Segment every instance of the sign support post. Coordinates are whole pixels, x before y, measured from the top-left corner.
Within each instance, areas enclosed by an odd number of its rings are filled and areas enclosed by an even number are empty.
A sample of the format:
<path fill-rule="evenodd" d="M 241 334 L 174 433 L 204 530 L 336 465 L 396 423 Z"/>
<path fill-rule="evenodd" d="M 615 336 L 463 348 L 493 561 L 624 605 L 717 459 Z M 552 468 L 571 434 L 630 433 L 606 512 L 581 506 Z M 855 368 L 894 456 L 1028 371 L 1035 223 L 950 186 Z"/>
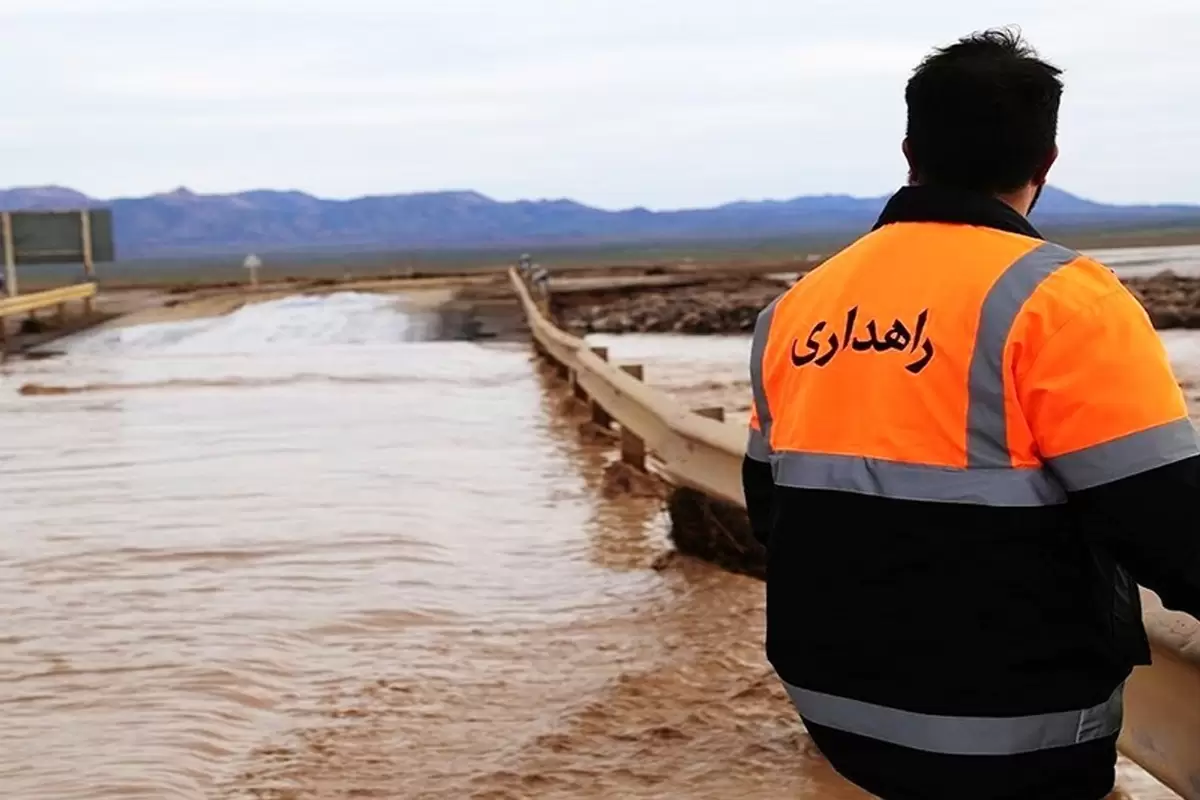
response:
<path fill-rule="evenodd" d="M 0 224 L 2 224 L 2 233 L 4 253 L 5 285 L 8 297 L 15 297 L 18 293 L 15 252 L 15 243 L 13 237 L 12 215 L 10 211 L 0 212 Z"/>
<path fill-rule="evenodd" d="M 92 283 L 94 279 L 93 247 L 91 225 L 91 211 L 86 209 L 80 212 L 81 222 L 83 264 L 87 281 Z M 93 311 L 92 300 L 89 296 L 83 300 L 85 313 L 90 315 Z"/>

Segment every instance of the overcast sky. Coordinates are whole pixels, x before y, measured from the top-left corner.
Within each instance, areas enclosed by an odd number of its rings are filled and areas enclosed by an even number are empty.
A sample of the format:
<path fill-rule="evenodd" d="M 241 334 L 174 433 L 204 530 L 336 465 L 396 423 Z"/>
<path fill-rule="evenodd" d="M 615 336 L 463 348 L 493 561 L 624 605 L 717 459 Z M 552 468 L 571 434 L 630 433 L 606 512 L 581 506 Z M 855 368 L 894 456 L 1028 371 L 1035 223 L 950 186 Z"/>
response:
<path fill-rule="evenodd" d="M 0 165 L 0 185 L 66 184 L 99 197 L 141 195 L 184 185 L 201 192 L 294 188 L 329 197 L 468 187 L 500 199 L 568 197 L 604 207 L 692 207 L 735 200 L 817 193 L 883 194 L 902 183 L 903 84 L 912 68 L 929 49 L 978 28 L 1017 23 L 1043 55 L 1068 70 L 1055 184 L 1097 200 L 1200 202 L 1200 1 L 1183 0 L 451 0 L 0 0 Z"/>

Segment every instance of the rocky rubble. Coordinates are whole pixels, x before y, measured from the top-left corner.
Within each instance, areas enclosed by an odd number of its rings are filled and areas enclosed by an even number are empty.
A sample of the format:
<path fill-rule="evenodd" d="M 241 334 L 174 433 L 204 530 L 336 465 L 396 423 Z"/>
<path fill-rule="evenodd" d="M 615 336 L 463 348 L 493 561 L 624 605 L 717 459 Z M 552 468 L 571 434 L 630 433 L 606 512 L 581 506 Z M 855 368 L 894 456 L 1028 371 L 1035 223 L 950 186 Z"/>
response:
<path fill-rule="evenodd" d="M 1147 309 L 1156 328 L 1160 329 L 1185 328 L 1191 329 L 1200 328 L 1200 278 L 1175 275 L 1171 272 L 1164 272 L 1151 277 L 1126 279 L 1125 283 L 1139 298 Z"/>
<path fill-rule="evenodd" d="M 559 314 L 566 327 L 577 335 L 592 333 L 625 333 L 630 332 L 708 334 L 751 332 L 759 312 L 787 287 L 779 283 L 757 279 L 746 279 L 738 281 L 720 281 L 706 286 L 648 291 L 623 296 L 607 303 L 587 303 L 560 308 Z"/>
<path fill-rule="evenodd" d="M 758 313 L 786 288 L 781 283 L 757 278 L 737 280 L 720 280 L 708 285 L 647 291 L 620 296 L 604 303 L 577 301 L 557 309 L 563 324 L 576 336 L 591 333 L 657 333 L 722 334 L 751 332 Z M 1200 328 L 1200 277 L 1189 277 L 1166 272 L 1153 276 L 1126 279 L 1125 283 L 1144 304 L 1157 329 Z"/>

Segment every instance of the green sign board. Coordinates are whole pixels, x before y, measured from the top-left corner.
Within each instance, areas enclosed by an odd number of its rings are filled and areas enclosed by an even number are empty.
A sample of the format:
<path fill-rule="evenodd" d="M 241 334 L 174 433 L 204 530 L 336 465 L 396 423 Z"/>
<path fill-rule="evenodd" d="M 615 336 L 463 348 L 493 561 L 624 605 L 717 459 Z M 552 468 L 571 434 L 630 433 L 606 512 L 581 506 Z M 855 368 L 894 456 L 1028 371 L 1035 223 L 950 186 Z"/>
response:
<path fill-rule="evenodd" d="M 115 261 L 115 252 L 111 211 L 107 209 L 94 209 L 83 211 L 18 211 L 9 213 L 11 220 L 5 232 L 11 232 L 12 243 L 3 242 L 6 254 L 11 252 L 15 265 L 99 263 Z"/>

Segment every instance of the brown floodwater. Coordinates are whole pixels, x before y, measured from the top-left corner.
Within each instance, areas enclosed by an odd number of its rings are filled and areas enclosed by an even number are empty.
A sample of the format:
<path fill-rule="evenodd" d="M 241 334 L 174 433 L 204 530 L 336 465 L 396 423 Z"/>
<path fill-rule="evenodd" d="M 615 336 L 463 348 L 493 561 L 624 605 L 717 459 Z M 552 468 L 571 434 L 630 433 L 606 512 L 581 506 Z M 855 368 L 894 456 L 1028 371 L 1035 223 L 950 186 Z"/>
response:
<path fill-rule="evenodd" d="M 519 798 L 532 797 L 861 798 L 837 779 L 803 733 L 762 657 L 762 584 L 683 559 L 652 568 L 668 544 L 661 502 L 605 496 L 602 475 L 613 453 L 578 437 L 578 420 L 559 412 L 560 394 L 521 345 L 428 341 L 430 321 L 381 296 L 342 294 L 249 306 L 229 316 L 99 331 L 70 342 L 65 357 L 0 366 L 0 710 L 0 795 L 25 800 L 92 798 Z M 638 355 L 658 354 L 660 365 L 694 354 L 694 341 L 630 339 Z M 1128 769 L 1122 783 L 1135 798 L 1171 797 Z M 729 379 L 716 363 L 695 385 Z"/>

